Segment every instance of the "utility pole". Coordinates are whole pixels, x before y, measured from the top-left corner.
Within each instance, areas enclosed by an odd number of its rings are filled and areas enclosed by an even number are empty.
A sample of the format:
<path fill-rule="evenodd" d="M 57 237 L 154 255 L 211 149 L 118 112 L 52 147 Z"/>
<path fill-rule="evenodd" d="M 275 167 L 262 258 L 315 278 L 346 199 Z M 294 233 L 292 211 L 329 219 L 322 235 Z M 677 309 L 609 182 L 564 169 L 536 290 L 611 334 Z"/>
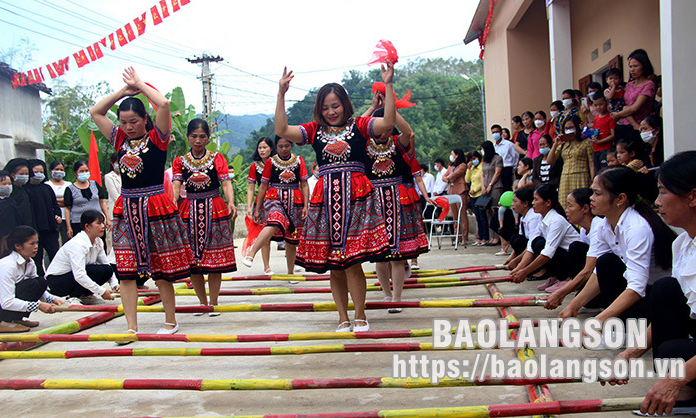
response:
<path fill-rule="evenodd" d="M 213 111 L 212 95 L 211 86 L 211 81 L 213 74 L 210 73 L 209 63 L 223 61 L 223 59 L 219 56 L 213 57 L 204 52 L 201 57 L 187 58 L 190 63 L 201 64 L 202 68 L 201 77 L 202 82 L 203 114 L 204 117 L 211 115 Z"/>

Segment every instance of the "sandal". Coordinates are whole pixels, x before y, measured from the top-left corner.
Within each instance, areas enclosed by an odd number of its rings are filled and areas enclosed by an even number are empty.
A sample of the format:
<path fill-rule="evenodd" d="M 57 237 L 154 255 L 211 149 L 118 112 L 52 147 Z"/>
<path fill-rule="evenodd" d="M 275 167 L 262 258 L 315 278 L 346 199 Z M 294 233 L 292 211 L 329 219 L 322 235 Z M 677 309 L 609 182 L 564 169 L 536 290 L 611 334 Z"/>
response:
<path fill-rule="evenodd" d="M 269 276 L 274 275 L 275 275 L 275 274 L 271 268 L 269 266 L 268 268 L 264 270 L 264 274 Z"/>
<path fill-rule="evenodd" d="M 160 328 L 157 332 L 157 334 L 163 334 L 168 335 L 175 334 L 179 329 L 179 325 L 178 323 L 174 324 L 172 323 L 164 322 L 164 325 L 174 326 L 173 327 L 172 329 Z"/>
<path fill-rule="evenodd" d="M 191 315 L 196 316 L 198 316 L 196 317 L 202 316 L 206 313 L 204 312 L 196 312 Z M 198 306 L 208 306 L 205 304 L 201 304 Z"/>
<path fill-rule="evenodd" d="M 365 332 L 370 330 L 370 326 L 368 321 L 365 319 L 354 319 L 353 331 L 358 332 Z M 357 325 L 357 321 L 363 322 L 366 324 L 364 325 Z"/>
<path fill-rule="evenodd" d="M 354 329 L 350 321 L 342 321 L 338 326 L 335 331 L 336 332 L 350 332 Z"/>
<path fill-rule="evenodd" d="M 243 258 L 242 263 L 244 265 L 247 267 L 251 268 L 253 264 L 253 257 L 252 257 L 248 255 Z"/>
<path fill-rule="evenodd" d="M 119 341 L 115 341 L 116 345 L 121 345 L 121 346 L 130 344 L 136 341 L 134 340 L 121 340 Z M 132 329 L 128 329 L 126 332 L 126 334 L 138 334 L 138 332 Z"/>

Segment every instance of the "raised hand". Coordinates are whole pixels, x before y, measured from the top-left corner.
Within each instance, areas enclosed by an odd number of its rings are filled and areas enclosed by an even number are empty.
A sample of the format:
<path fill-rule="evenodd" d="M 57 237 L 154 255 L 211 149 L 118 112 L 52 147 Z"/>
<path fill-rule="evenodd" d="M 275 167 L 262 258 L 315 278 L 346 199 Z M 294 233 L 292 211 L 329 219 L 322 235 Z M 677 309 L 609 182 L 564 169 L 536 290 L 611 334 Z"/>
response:
<path fill-rule="evenodd" d="M 386 67 L 385 69 L 385 65 L 381 65 L 382 77 L 382 79 L 385 84 L 389 84 L 393 82 L 394 70 L 393 64 L 388 60 L 386 60 Z"/>
<path fill-rule="evenodd" d="M 123 91 L 125 95 L 131 96 L 141 93 L 140 88 L 138 87 L 141 80 L 132 66 L 124 69 L 124 74 L 123 72 L 122 78 L 126 86 Z"/>
<path fill-rule="evenodd" d="M 288 91 L 290 85 L 290 81 L 294 78 L 294 76 L 290 70 L 288 73 L 287 67 L 284 67 L 283 75 L 282 76 L 279 82 L 279 93 L 284 94 Z"/>

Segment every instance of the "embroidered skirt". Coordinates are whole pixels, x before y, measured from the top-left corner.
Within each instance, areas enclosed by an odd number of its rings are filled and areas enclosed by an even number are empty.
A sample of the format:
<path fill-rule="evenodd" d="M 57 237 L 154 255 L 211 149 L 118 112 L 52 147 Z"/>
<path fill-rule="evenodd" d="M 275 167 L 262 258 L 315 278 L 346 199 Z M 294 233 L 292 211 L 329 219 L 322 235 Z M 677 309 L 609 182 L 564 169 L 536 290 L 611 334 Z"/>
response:
<path fill-rule="evenodd" d="M 415 190 L 400 183 L 400 179 L 385 179 L 383 180 L 373 180 L 372 183 L 380 200 L 391 252 L 382 261 L 391 261 L 415 258 L 428 251 L 428 245 L 419 205 L 419 198 Z"/>
<path fill-rule="evenodd" d="M 371 183 L 364 174 L 364 169 L 360 163 L 336 163 L 320 167 L 320 178 L 310 199 L 308 215 L 304 225 L 304 239 L 300 240 L 297 255 L 297 263 L 309 271 L 322 272 L 329 270 L 344 270 L 352 265 L 368 261 L 378 261 L 389 253 L 389 245 L 379 200 Z"/>
<path fill-rule="evenodd" d="M 231 217 L 227 206 L 217 190 L 212 192 L 202 193 L 187 193 L 187 198 L 179 201 L 179 211 L 186 228 L 194 260 L 191 270 L 191 274 L 203 274 L 233 272 L 237 270 L 234 249 L 233 233 Z"/>
<path fill-rule="evenodd" d="M 304 221 L 302 218 L 302 208 L 303 208 L 301 191 L 295 185 L 287 187 L 280 185 L 273 184 L 267 191 L 260 216 L 260 221 L 263 226 L 269 225 L 279 227 L 279 231 L 271 238 L 276 241 L 285 241 L 292 245 L 298 245 L 303 233 L 304 225 Z"/>
<path fill-rule="evenodd" d="M 174 281 L 190 276 L 190 269 L 193 259 L 187 236 L 186 229 L 170 196 L 164 192 L 162 185 L 140 189 L 124 189 L 113 208 L 113 243 L 119 280 L 137 280 L 141 283 L 148 279 Z"/>

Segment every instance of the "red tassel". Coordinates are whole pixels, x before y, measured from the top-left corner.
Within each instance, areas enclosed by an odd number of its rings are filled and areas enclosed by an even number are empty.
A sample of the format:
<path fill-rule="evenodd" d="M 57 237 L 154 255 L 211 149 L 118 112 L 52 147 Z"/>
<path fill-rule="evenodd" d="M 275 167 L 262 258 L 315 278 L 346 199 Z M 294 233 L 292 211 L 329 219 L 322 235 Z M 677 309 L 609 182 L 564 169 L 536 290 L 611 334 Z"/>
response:
<path fill-rule="evenodd" d="M 386 63 L 387 58 L 392 64 L 396 64 L 398 60 L 398 56 L 397 52 L 395 48 L 391 42 L 387 40 L 380 40 L 376 46 L 380 50 L 374 51 L 371 60 L 368 65 L 379 63 Z"/>
<path fill-rule="evenodd" d="M 134 23 L 136 26 L 138 32 L 138 36 L 140 36 L 144 34 L 146 27 L 146 12 L 144 12 L 141 17 L 138 17 L 134 18 Z"/>
<path fill-rule="evenodd" d="M 89 180 L 95 181 L 100 186 L 102 186 L 101 174 L 98 157 L 98 146 L 94 135 L 94 131 L 90 131 L 90 144 L 88 165 L 90 172 L 90 176 Z"/>

